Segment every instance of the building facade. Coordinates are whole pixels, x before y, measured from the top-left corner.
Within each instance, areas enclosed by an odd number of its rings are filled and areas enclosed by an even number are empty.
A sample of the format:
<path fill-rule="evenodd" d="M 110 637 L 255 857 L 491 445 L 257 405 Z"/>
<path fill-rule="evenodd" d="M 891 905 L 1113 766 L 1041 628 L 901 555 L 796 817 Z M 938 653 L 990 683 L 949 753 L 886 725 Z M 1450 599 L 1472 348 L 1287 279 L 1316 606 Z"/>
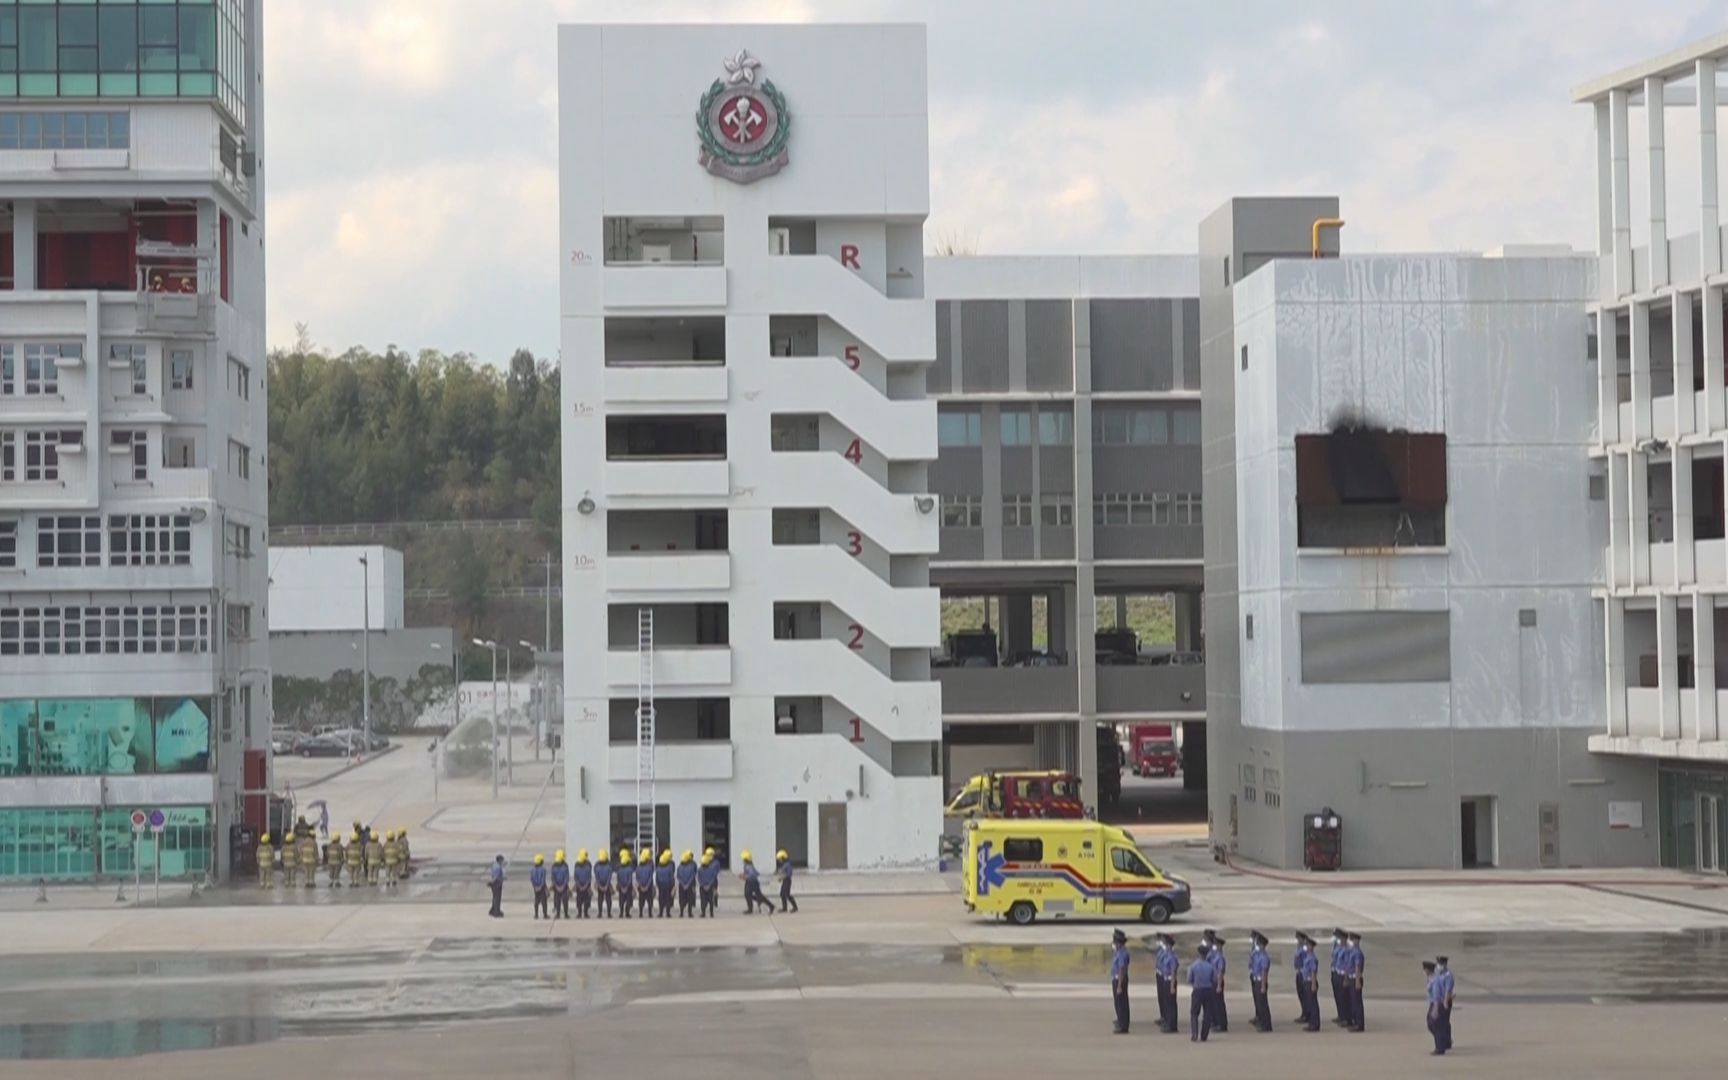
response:
<path fill-rule="evenodd" d="M 259 0 L 0 5 L 0 882 L 130 876 L 142 862 L 170 877 L 223 876 L 230 828 L 245 812 L 244 794 L 267 786 L 270 705 L 267 690 L 263 125 Z M 131 814 L 162 810 L 163 829 L 134 837 Z"/>
<path fill-rule="evenodd" d="M 938 421 L 924 384 L 936 351 L 936 322 L 925 290 L 922 228 L 929 207 L 924 28 L 917 26 L 603 26 L 560 29 L 564 551 L 564 681 L 568 843 L 597 847 L 649 839 L 662 847 L 789 853 L 795 862 L 854 869 L 933 862 L 940 832 L 940 689 L 930 676 L 930 651 L 938 642 L 938 597 L 928 570 L 939 543 L 938 508 L 928 480 Z"/>
<path fill-rule="evenodd" d="M 1329 809 L 1341 820 L 1346 867 L 1550 867 L 1648 864 L 1655 850 L 1653 771 L 1588 751 L 1602 713 L 1592 674 L 1601 662 L 1590 597 L 1606 530 L 1592 515 L 1590 345 L 1583 303 L 1593 294 L 1593 258 L 1511 250 L 1487 256 L 1314 257 L 1315 220 L 1336 219 L 1334 200 L 1233 200 L 1202 225 L 1201 287 L 1209 396 L 1227 381 L 1233 408 L 1207 429 L 1209 508 L 1217 474 L 1228 478 L 1233 516 L 1210 515 L 1207 540 L 1233 540 L 1229 621 L 1215 608 L 1211 675 L 1221 675 L 1221 638 L 1232 638 L 1235 707 L 1226 723 L 1211 699 L 1209 796 L 1214 843 L 1275 866 L 1303 866 L 1305 821 Z"/>
<path fill-rule="evenodd" d="M 937 356 L 928 385 L 938 404 L 938 459 L 930 475 L 941 500 L 940 549 L 931 572 L 950 613 L 935 668 L 944 708 L 944 773 L 950 790 L 978 771 L 1012 767 L 1065 767 L 1082 773 L 1088 805 L 1098 805 L 1095 725 L 1160 720 L 1190 724 L 1187 747 L 1203 748 L 1205 676 L 1200 608 L 1202 515 L 1198 281 L 1190 256 L 1126 257 L 948 257 L 929 261 L 927 293 L 936 300 Z M 1170 618 L 1169 641 L 1125 637 L 1148 599 Z M 1205 772 L 1203 762 L 1187 773 L 1197 784 Z"/>
<path fill-rule="evenodd" d="M 1600 355 L 1596 385 L 1596 426 L 1590 455 L 1600 471 L 1606 497 L 1595 504 L 1597 525 L 1607 538 L 1605 563 L 1598 578 L 1598 624 L 1604 632 L 1597 683 L 1605 687 L 1605 726 L 1590 741 L 1591 748 L 1624 761 L 1656 765 L 1661 791 L 1656 816 L 1662 865 L 1728 874 L 1728 610 L 1718 601 L 1728 586 L 1728 541 L 1724 540 L 1725 447 L 1728 443 L 1725 349 L 1728 232 L 1722 225 L 1717 126 L 1720 108 L 1727 102 L 1728 34 L 1720 35 L 1593 81 L 1575 91 L 1575 101 L 1592 106 L 1597 137 L 1598 275 L 1590 303 Z M 1674 148 L 1681 160 L 1696 155 L 1696 178 L 1668 176 L 1668 140 L 1677 130 L 1694 145 Z M 1634 111 L 1643 112 L 1643 145 L 1634 149 Z M 1694 232 L 1677 236 L 1676 219 L 1697 223 Z M 1669 201 L 1670 191 L 1688 193 L 1689 205 Z"/>
<path fill-rule="evenodd" d="M 404 563 L 402 551 L 381 545 L 276 546 L 272 549 L 269 594 L 272 632 L 354 631 L 368 626 L 372 631 L 395 630 L 405 628 Z"/>

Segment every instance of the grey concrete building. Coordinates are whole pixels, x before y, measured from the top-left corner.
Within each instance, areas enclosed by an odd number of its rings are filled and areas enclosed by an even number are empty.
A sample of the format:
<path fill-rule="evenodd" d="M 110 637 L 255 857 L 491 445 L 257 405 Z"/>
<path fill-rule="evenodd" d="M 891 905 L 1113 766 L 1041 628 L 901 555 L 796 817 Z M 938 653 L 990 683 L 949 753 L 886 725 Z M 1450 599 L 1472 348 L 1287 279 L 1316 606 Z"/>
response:
<path fill-rule="evenodd" d="M 939 407 L 939 456 L 930 479 L 941 500 L 940 552 L 931 567 L 950 616 L 934 673 L 943 687 L 944 773 L 951 789 L 976 770 L 995 767 L 1069 767 L 1086 777 L 1088 803 L 1096 803 L 1096 724 L 1172 719 L 1190 724 L 1189 746 L 1202 749 L 1205 687 L 1201 615 L 1200 330 L 1193 258 L 1185 256 L 1097 257 L 947 257 L 928 262 L 929 295 L 936 299 L 937 353 L 927 388 Z M 1127 626 L 1139 597 L 1173 598 L 1170 640 L 1133 642 L 1108 631 Z"/>

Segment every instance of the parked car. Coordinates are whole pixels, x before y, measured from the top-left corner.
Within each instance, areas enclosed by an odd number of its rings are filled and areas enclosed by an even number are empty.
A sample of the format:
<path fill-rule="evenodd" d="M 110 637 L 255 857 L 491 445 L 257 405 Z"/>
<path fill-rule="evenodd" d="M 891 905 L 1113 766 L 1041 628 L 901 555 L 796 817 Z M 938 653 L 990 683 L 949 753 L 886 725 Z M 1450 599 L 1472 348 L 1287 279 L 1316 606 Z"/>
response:
<path fill-rule="evenodd" d="M 318 735 L 299 741 L 293 752 L 304 758 L 319 757 L 344 757 L 350 754 L 350 742 L 345 738 L 335 735 Z"/>
<path fill-rule="evenodd" d="M 271 746 L 274 754 L 290 754 L 294 752 L 302 736 L 297 732 L 290 729 L 273 729 L 271 739 Z"/>

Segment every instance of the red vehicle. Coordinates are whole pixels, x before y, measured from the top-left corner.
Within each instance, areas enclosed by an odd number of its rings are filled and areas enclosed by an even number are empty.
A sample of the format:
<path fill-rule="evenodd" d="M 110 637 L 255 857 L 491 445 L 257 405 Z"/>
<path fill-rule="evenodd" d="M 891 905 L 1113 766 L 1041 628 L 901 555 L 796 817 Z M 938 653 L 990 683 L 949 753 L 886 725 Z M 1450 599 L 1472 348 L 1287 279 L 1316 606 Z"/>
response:
<path fill-rule="evenodd" d="M 1130 742 L 1135 775 L 1142 777 L 1174 777 L 1179 774 L 1180 760 L 1172 723 L 1146 723 L 1133 726 L 1131 733 Z"/>
<path fill-rule="evenodd" d="M 1062 771 L 1025 771 L 1021 772 L 988 772 L 971 777 L 945 811 L 948 816 L 959 817 L 1080 819 L 1086 815 L 1080 799 L 1080 780 L 1075 774 Z"/>

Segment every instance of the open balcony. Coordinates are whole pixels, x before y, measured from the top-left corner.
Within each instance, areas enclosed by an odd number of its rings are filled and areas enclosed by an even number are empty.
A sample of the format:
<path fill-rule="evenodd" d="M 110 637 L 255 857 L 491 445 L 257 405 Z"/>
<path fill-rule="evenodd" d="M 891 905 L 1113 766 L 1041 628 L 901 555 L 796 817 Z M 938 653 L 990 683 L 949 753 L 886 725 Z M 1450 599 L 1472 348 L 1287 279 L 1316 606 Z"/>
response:
<path fill-rule="evenodd" d="M 667 218 L 613 217 L 605 221 L 606 244 L 603 271 L 603 300 L 606 308 L 677 311 L 706 308 L 724 308 L 727 302 L 723 223 L 720 217 Z"/>
<path fill-rule="evenodd" d="M 719 316 L 675 317 L 610 317 L 605 320 L 604 396 L 608 406 L 724 405 L 728 395 L 724 317 Z"/>

